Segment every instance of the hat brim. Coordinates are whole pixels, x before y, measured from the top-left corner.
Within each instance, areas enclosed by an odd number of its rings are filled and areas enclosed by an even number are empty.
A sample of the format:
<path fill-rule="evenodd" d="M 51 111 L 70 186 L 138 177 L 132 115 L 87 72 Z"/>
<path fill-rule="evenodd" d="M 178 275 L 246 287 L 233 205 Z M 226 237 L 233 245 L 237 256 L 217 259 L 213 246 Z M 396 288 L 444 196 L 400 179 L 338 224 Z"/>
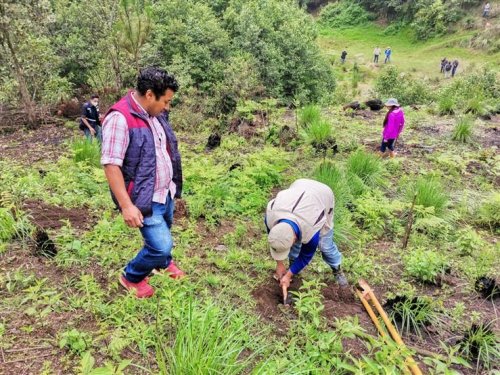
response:
<path fill-rule="evenodd" d="M 273 259 L 277 261 L 282 261 L 288 258 L 289 252 L 290 254 L 290 249 L 288 250 L 278 252 L 271 248 L 270 247 L 270 252 Z"/>

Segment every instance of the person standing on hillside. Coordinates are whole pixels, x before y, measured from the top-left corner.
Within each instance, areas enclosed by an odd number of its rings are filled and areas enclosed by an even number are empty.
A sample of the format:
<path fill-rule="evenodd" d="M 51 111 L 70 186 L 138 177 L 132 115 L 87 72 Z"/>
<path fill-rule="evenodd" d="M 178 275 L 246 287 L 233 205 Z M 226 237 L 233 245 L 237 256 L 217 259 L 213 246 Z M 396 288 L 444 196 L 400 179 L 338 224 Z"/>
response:
<path fill-rule="evenodd" d="M 346 60 L 347 53 L 348 52 L 344 49 L 341 54 L 341 63 L 344 64 Z"/>
<path fill-rule="evenodd" d="M 175 77 L 160 68 L 150 67 L 140 71 L 137 81 L 136 89 L 131 91 L 111 107 L 106 116 L 103 125 L 103 139 L 101 161 L 110 187 L 113 200 L 121 212 L 125 222 L 129 227 L 139 228 L 144 240 L 144 245 L 135 258 L 128 263 L 119 279 L 120 284 L 129 291 L 133 291 L 137 298 L 151 297 L 155 291 L 148 283 L 147 277 L 154 271 L 175 278 L 179 278 L 185 275 L 172 260 L 172 239 L 167 220 L 172 201 L 177 194 L 177 187 L 174 181 L 175 175 L 173 149 L 168 137 L 169 132 L 164 121 L 158 119 L 164 110 L 169 108 L 172 99 L 179 87 Z"/>
<path fill-rule="evenodd" d="M 391 60 L 392 51 L 390 47 L 387 47 L 385 50 L 385 58 L 384 63 L 388 63 L 389 62 L 390 64 Z"/>
<path fill-rule="evenodd" d="M 381 53 L 381 49 L 377 46 L 374 50 L 374 58 L 373 62 L 376 63 L 378 63 L 380 54 Z"/>
<path fill-rule="evenodd" d="M 271 255 L 277 263 L 274 278 L 279 281 L 283 291 L 284 300 L 286 301 L 290 284 L 293 276 L 299 274 L 311 261 L 318 247 L 324 260 L 331 268 L 338 284 L 344 288 L 348 287 L 348 282 L 341 268 L 342 255 L 333 240 L 334 196 L 333 191 L 326 185 L 310 179 L 298 179 L 287 189 L 279 192 L 276 197 L 268 203 L 265 220 L 267 229 Z M 284 261 L 289 258 L 289 269 L 285 266 Z"/>
<path fill-rule="evenodd" d="M 441 66 L 440 73 L 444 73 L 446 64 L 447 64 L 447 59 L 446 57 L 441 60 L 440 68 Z"/>
<path fill-rule="evenodd" d="M 484 6 L 483 10 L 483 14 L 482 16 L 483 18 L 487 18 L 489 17 L 490 9 L 491 11 L 491 6 L 489 2 L 487 2 Z"/>
<path fill-rule="evenodd" d="M 456 73 L 456 71 L 458 67 L 459 63 L 457 59 L 455 59 L 452 64 L 451 76 L 454 77 Z"/>
<path fill-rule="evenodd" d="M 447 61 L 445 67 L 444 71 L 445 70 L 444 74 L 445 78 L 450 78 L 452 69 L 452 65 L 451 61 Z"/>
<path fill-rule="evenodd" d="M 82 111 L 79 128 L 84 132 L 86 138 L 90 141 L 95 137 L 100 144 L 102 140 L 102 130 L 100 121 L 99 106 L 98 108 L 99 100 L 99 96 L 95 94 L 91 96 L 89 101 L 85 102 L 82 107 Z"/>
<path fill-rule="evenodd" d="M 391 158 L 395 158 L 395 146 L 396 142 L 400 135 L 403 130 L 405 122 L 404 113 L 400 106 L 396 98 L 390 98 L 384 105 L 389 109 L 384 119 L 383 125 L 382 138 L 382 142 L 380 151 L 383 156 L 388 148 L 391 152 L 389 154 Z"/>

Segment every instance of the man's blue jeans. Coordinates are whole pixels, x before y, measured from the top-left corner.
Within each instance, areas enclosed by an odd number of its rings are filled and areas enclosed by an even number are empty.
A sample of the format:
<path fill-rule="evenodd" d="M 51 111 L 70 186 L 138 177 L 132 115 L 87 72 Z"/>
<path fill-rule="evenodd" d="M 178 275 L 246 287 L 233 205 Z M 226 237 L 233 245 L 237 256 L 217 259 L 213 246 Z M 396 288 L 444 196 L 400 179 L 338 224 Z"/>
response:
<path fill-rule="evenodd" d="M 102 127 L 100 126 L 96 126 L 95 131 L 96 131 L 95 136 L 95 137 L 101 145 L 102 141 Z M 87 140 L 92 141 L 93 139 L 93 138 L 90 131 L 86 126 L 83 130 L 86 138 Z"/>
<path fill-rule="evenodd" d="M 325 235 L 320 235 L 319 248 L 322 254 L 323 259 L 330 267 L 334 268 L 338 268 L 342 261 L 342 255 L 337 246 L 333 240 L 334 231 L 333 229 L 324 234 Z M 292 263 L 299 255 L 302 245 L 300 241 L 294 243 L 289 254 L 289 259 Z"/>
<path fill-rule="evenodd" d="M 173 221 L 174 201 L 169 195 L 165 204 L 152 202 L 152 208 L 153 212 L 151 216 L 144 218 L 143 226 L 140 230 L 144 240 L 144 245 L 135 258 L 130 261 L 124 270 L 125 277 L 129 282 L 138 283 L 146 277 L 156 268 L 163 269 L 168 267 L 172 259 L 171 251 L 173 243 L 170 230 Z"/>

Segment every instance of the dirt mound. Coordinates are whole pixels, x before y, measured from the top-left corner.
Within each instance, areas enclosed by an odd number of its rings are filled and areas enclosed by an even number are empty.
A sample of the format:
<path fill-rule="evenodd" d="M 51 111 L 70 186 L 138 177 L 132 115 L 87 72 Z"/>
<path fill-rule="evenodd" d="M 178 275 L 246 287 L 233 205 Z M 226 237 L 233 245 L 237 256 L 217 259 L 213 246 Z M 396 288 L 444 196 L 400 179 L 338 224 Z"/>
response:
<path fill-rule="evenodd" d="M 188 209 L 186 201 L 182 199 L 176 199 L 175 202 L 174 221 L 176 221 L 182 218 L 184 218 L 188 216 Z"/>
<path fill-rule="evenodd" d="M 50 205 L 44 202 L 33 200 L 28 200 L 23 203 L 22 209 L 31 216 L 31 220 L 37 227 L 45 229 L 60 229 L 64 224 L 63 220 L 69 220 L 73 228 L 83 230 L 87 230 L 93 225 L 96 220 L 86 209 L 78 208 L 66 209 L 66 208 Z"/>
<path fill-rule="evenodd" d="M 283 307 L 283 294 L 278 282 L 271 278 L 270 277 L 269 281 L 257 287 L 252 293 L 253 296 L 257 304 L 257 309 L 260 315 L 264 318 L 271 320 L 277 315 L 281 313 L 280 307 Z M 302 284 L 302 280 L 295 276 L 288 291 L 298 291 L 298 290 Z"/>

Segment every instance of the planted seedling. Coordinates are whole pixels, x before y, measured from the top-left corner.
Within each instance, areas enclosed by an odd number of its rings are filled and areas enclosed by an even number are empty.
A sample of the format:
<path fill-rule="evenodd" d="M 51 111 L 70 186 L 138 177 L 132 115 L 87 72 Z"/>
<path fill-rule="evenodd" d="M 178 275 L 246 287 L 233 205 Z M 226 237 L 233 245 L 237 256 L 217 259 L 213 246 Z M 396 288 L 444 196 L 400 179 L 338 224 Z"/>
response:
<path fill-rule="evenodd" d="M 500 360 L 500 341 L 499 339 L 493 330 L 493 321 L 480 324 L 474 324 L 464 333 L 464 337 L 460 341 L 461 354 L 470 359 L 476 362 L 476 367 L 478 371 L 480 367 L 487 369 L 491 369 Z"/>
<path fill-rule="evenodd" d="M 384 307 L 390 311 L 391 318 L 392 318 L 402 333 L 407 334 L 414 333 L 422 337 L 422 329 L 424 329 L 431 325 L 435 320 L 436 314 L 432 302 L 429 298 L 416 296 L 417 297 L 411 297 L 404 295 L 398 295 L 386 301 Z"/>

